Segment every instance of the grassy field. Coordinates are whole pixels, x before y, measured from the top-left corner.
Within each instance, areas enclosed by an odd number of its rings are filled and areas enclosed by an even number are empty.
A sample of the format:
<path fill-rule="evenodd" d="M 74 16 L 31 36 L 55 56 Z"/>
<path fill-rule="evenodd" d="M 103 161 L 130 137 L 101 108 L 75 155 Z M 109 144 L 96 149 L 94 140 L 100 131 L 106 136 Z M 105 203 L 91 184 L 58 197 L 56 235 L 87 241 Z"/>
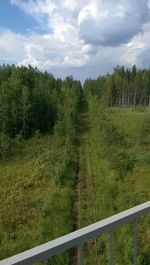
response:
<path fill-rule="evenodd" d="M 47 136 L 37 139 L 36 137 L 23 143 L 19 144 L 17 154 L 8 161 L 0 161 L 0 203 L 1 207 L 0 216 L 0 258 L 2 259 L 30 248 L 39 244 L 55 238 L 69 232 L 73 229 L 73 212 L 72 208 L 73 200 L 73 194 L 72 181 L 66 181 L 65 185 L 58 185 L 55 177 L 57 177 L 57 172 L 61 162 L 58 158 L 63 154 L 62 147 L 55 144 L 54 136 Z M 66 265 L 69 259 L 67 253 L 61 260 Z M 70 171 L 70 175 L 75 173 Z"/>
<path fill-rule="evenodd" d="M 110 118 L 118 130 L 120 134 L 124 136 L 124 143 L 125 141 L 124 147 L 126 151 L 130 158 L 134 158 L 135 164 L 132 172 L 128 175 L 123 184 L 125 193 L 123 194 L 128 194 L 128 205 L 139 204 L 148 200 L 149 200 L 150 180 L 150 113 L 147 111 L 142 111 L 123 110 L 121 111 L 115 111 L 110 114 Z"/>
<path fill-rule="evenodd" d="M 149 200 L 150 180 L 150 115 L 147 109 L 141 108 L 124 109 L 118 108 L 107 109 L 104 113 L 94 101 L 86 112 L 85 110 L 80 116 L 80 123 L 78 135 L 78 150 L 66 149 L 60 144 L 55 142 L 54 136 L 35 137 L 29 140 L 19 144 L 15 155 L 8 161 L 0 161 L 0 203 L 1 207 L 0 216 L 0 259 L 4 258 L 52 239 L 69 232 L 77 228 L 83 227 L 131 207 Z M 128 265 L 132 264 L 133 256 L 133 223 L 122 227 L 114 231 L 114 265 Z M 109 255 L 109 238 L 107 234 L 84 245 L 84 264 L 109 264 Z M 150 265 L 150 260 L 148 248 L 150 240 L 150 231 L 148 228 L 150 221 L 148 217 L 139 219 L 139 249 L 138 264 L 143 265 Z M 78 169 L 77 173 L 73 166 L 68 170 L 63 169 L 68 162 L 64 162 L 64 157 L 66 157 L 66 152 L 75 161 L 79 160 Z M 50 261 L 50 264 L 71 264 L 69 254 L 65 253 L 64 255 Z M 60 175 L 66 178 L 63 184 L 59 183 Z"/>
<path fill-rule="evenodd" d="M 92 206 L 92 212 L 95 212 L 95 220 L 97 221 L 134 206 L 149 200 L 150 180 L 150 113 L 145 109 L 125 109 L 115 108 L 106 110 L 104 115 L 102 118 L 101 109 L 99 114 L 98 111 L 98 106 L 95 102 L 89 109 L 89 113 L 91 126 L 90 135 L 90 147 L 91 169 L 92 175 L 94 175 L 95 191 L 92 196 L 93 205 Z M 132 264 L 133 260 L 133 224 L 124 226 L 114 233 L 115 249 L 114 264 Z M 139 219 L 139 246 L 140 244 L 139 251 L 138 264 L 148 265 L 150 262 L 150 257 L 148 253 L 148 246 L 150 239 L 150 230 L 148 230 L 150 219 L 147 217 Z M 97 253 L 99 253 L 97 260 L 97 264 L 106 264 L 109 262 L 108 257 L 108 238 L 106 234 L 101 240 L 97 239 Z"/>
<path fill-rule="evenodd" d="M 148 109 L 140 110 L 133 109 L 131 110 L 114 111 L 110 116 L 110 118 L 118 130 L 121 135 L 124 135 L 124 148 L 130 160 L 133 159 L 134 161 L 134 166 L 132 170 L 128 173 L 123 181 L 119 185 L 118 200 L 117 204 L 119 210 L 123 210 L 123 208 L 128 208 L 132 206 L 140 204 L 149 200 L 150 182 L 150 114 Z M 139 218 L 139 249 L 138 264 L 144 264 L 148 265 L 150 262 L 149 248 L 150 236 L 150 220 L 147 215 L 145 218 Z M 122 232 L 122 239 L 124 234 L 129 234 L 128 241 L 122 240 L 125 246 L 127 250 L 127 253 L 124 259 L 124 262 L 131 264 L 132 257 L 133 253 L 132 249 L 133 245 L 133 240 L 132 236 L 133 232 L 133 226 L 126 228 Z M 121 242 L 119 244 L 118 253 L 121 248 Z"/>

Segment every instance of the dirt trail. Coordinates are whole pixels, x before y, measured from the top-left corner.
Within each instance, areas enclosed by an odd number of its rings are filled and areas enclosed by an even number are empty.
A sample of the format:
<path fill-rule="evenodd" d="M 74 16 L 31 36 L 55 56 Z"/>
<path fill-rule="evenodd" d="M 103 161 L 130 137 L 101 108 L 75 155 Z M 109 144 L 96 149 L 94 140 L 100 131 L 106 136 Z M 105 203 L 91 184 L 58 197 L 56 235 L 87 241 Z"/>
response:
<path fill-rule="evenodd" d="M 80 114 L 79 127 L 79 136 L 78 134 L 79 142 L 79 162 L 77 176 L 75 189 L 76 195 L 76 200 L 75 204 L 76 212 L 76 218 L 75 223 L 76 229 L 79 229 L 94 222 L 95 221 L 95 217 L 93 205 L 94 201 L 94 186 L 95 188 L 94 179 L 92 175 L 91 168 L 90 152 L 89 147 L 89 129 L 90 131 L 88 116 L 86 111 L 84 111 Z M 90 254 L 91 250 L 91 249 L 94 245 L 95 247 L 96 241 L 92 242 L 89 242 L 86 247 L 85 250 L 86 250 L 86 254 L 87 260 Z M 80 257 L 80 251 L 78 248 L 76 257 L 77 256 L 75 264 L 79 265 Z"/>

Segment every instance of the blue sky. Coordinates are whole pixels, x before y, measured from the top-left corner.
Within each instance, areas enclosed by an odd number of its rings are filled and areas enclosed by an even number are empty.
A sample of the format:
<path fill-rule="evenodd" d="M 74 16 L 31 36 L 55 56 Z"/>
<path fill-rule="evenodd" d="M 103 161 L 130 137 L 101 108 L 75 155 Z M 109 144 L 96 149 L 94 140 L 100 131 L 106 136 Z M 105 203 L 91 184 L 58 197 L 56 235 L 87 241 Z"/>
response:
<path fill-rule="evenodd" d="M 150 55 L 150 0 L 108 0 L 34 0 L 0 0 L 0 64 L 7 63 L 13 63 L 17 65 L 26 65 L 30 64 L 37 67 L 42 71 L 47 70 L 56 76 L 63 77 L 71 74 L 76 78 L 83 80 L 89 77 L 93 77 L 110 72 L 118 63 L 130 67 L 135 64 L 140 68 L 149 67 Z"/>
<path fill-rule="evenodd" d="M 1 0 L 0 3 L 0 25 L 1 27 L 11 29 L 12 31 L 24 34 L 29 29 L 34 29 L 38 26 L 37 23 L 34 18 L 25 14 L 25 12 L 16 6 L 11 4 L 9 0 Z"/>

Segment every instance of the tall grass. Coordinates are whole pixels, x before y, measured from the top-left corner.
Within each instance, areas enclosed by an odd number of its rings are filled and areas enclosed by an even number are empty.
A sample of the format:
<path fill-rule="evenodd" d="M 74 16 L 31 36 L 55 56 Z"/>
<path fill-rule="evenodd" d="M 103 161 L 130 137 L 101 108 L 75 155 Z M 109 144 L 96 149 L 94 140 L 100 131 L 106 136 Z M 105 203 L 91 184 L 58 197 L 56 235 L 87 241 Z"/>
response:
<path fill-rule="evenodd" d="M 73 186 L 74 170 L 69 167 L 65 170 L 66 161 L 64 161 L 63 155 L 66 151 L 63 146 L 57 146 L 54 135 L 37 138 L 36 137 L 22 143 L 18 147 L 17 153 L 9 161 L 0 161 L 0 195 L 0 203 L 1 207 L 0 216 L 0 258 L 2 259 L 58 237 L 72 231 L 74 226 L 73 207 L 74 201 Z M 66 253 L 51 261 L 48 261 L 53 264 L 69 264 L 70 260 L 70 253 Z M 57 184 L 58 172 L 62 167 L 65 171 L 65 185 Z"/>
<path fill-rule="evenodd" d="M 91 166 L 92 174 L 94 175 L 95 191 L 90 200 L 92 199 L 93 203 L 88 210 L 96 213 L 95 217 L 96 221 L 107 217 L 141 203 L 149 200 L 150 180 L 149 176 L 150 168 L 149 160 L 150 156 L 150 118 L 149 114 L 146 110 L 140 111 L 125 109 L 106 109 L 101 106 L 97 100 L 94 97 L 89 100 L 89 117 L 91 126 L 90 135 L 90 157 L 92 157 Z M 115 249 L 114 264 L 133 264 L 133 224 L 124 226 L 117 231 L 114 232 L 114 241 Z M 149 220 L 146 216 L 144 220 L 139 219 L 139 242 L 143 242 L 139 246 L 138 264 L 149 264 L 150 260 L 147 243 L 149 239 L 150 232 L 148 228 L 149 224 Z M 96 243 L 98 256 L 97 264 L 108 264 L 108 243 L 107 236 L 101 239 L 98 239 Z M 145 243 L 142 241 L 145 236 Z"/>

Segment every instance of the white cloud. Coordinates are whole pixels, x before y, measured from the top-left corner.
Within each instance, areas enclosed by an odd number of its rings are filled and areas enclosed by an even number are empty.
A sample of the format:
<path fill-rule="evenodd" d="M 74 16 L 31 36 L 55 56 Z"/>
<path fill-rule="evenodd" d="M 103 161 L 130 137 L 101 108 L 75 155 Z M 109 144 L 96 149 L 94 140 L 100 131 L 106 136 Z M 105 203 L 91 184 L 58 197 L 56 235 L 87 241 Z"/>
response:
<path fill-rule="evenodd" d="M 76 40 L 72 43 L 62 40 L 58 41 L 57 34 L 55 35 L 47 34 L 43 35 L 31 34 L 33 35 L 28 35 L 28 43 L 26 43 L 25 48 L 25 58 L 19 62 L 19 65 L 23 64 L 26 65 L 31 64 L 40 68 L 41 69 L 46 69 L 46 68 L 50 69 L 54 67 L 60 67 L 58 66 L 65 67 L 80 67 L 85 65 L 88 61 L 89 57 L 88 53 L 92 51 L 92 47 L 89 45 L 84 45 L 82 41 Z"/>
<path fill-rule="evenodd" d="M 25 55 L 24 47 L 25 47 L 27 40 L 27 38 L 26 37 L 19 34 L 14 33 L 9 30 L 2 28 L 0 28 L 0 63 L 7 62 L 16 63 L 24 57 Z"/>
<path fill-rule="evenodd" d="M 90 49 L 90 45 L 84 44 L 84 41 L 79 39 L 78 30 L 77 15 L 75 20 L 74 13 L 74 9 L 81 8 L 82 5 L 78 5 L 78 1 L 72 0 L 59 1 L 59 5 L 56 1 L 49 0 L 45 0 L 35 1 L 31 0 L 27 1 L 12 0 L 11 3 L 16 5 L 27 13 L 35 18 L 46 30 L 49 29 L 49 33 L 41 35 L 39 35 L 32 33 L 28 36 L 29 40 L 25 47 L 26 55 L 24 59 L 18 63 L 21 64 L 31 64 L 40 68 L 44 68 L 49 67 L 49 68 L 56 67 L 60 65 L 63 67 L 80 67 L 85 65 L 88 61 L 89 57 L 88 53 Z"/>
<path fill-rule="evenodd" d="M 64 0 L 64 7 L 73 11 L 76 9 L 78 9 L 78 1 L 76 0 Z"/>
<path fill-rule="evenodd" d="M 134 55 L 135 59 L 135 63 L 140 67 L 150 67 L 150 23 L 148 23 L 144 25 L 144 30 L 143 34 L 140 34 L 134 37 L 131 41 L 129 45 L 129 46 L 131 50 Z M 130 55 L 128 56 L 131 56 L 131 52 Z"/>
<path fill-rule="evenodd" d="M 116 46 L 123 43 L 127 43 L 132 37 L 142 31 L 143 27 L 143 24 L 149 20 L 149 15 L 148 0 L 118 0 L 114 1 L 112 0 L 108 1 L 102 0 L 91 0 L 89 4 L 84 7 L 80 12 L 78 17 L 78 21 L 80 29 L 80 37 L 84 39 L 88 43 L 101 45 L 108 46 Z"/>
<path fill-rule="evenodd" d="M 16 0 L 11 0 L 12 4 L 17 6 L 28 15 L 33 17 L 37 22 L 38 26 L 42 27 L 45 33 L 38 34 L 30 30 L 24 35 L 14 33 L 9 30 L 0 29 L 0 45 L 1 61 L 9 61 L 20 65 L 22 64 L 26 65 L 30 64 L 44 70 L 48 70 L 55 73 L 60 73 L 57 75 L 72 74 L 76 76 L 85 77 L 92 76 L 109 71 L 117 64 L 123 64 L 130 66 L 135 63 L 139 66 L 149 65 L 149 62 L 146 58 L 146 53 L 150 51 L 150 46 L 149 42 L 150 36 L 149 11 L 148 5 L 150 0 L 110 0 L 108 1 L 102 0 Z"/>
<path fill-rule="evenodd" d="M 17 6 L 21 9 L 25 11 L 27 13 L 35 17 L 35 19 L 39 19 L 38 18 L 36 15 L 42 14 L 51 15 L 56 8 L 57 10 L 57 6 L 54 1 L 50 0 L 36 0 L 38 1 L 30 0 L 11 0 L 11 4 L 13 4 Z"/>

